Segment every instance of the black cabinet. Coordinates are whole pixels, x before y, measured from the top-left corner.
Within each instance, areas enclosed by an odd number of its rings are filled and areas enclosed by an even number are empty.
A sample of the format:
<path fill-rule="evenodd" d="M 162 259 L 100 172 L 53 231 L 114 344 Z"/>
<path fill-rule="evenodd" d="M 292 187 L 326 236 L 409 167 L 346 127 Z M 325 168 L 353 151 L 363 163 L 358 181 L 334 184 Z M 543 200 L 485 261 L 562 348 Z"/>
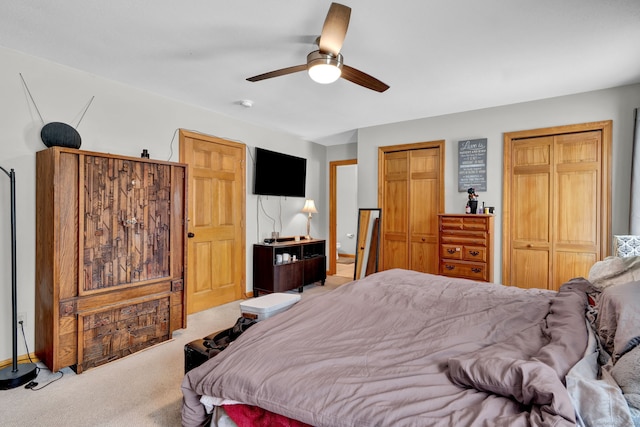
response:
<path fill-rule="evenodd" d="M 253 244 L 253 284 L 254 296 L 263 293 L 283 292 L 298 288 L 302 293 L 303 285 L 319 282 L 324 285 L 326 277 L 326 252 L 325 240 L 312 239 L 297 241 L 282 241 L 271 244 Z"/>

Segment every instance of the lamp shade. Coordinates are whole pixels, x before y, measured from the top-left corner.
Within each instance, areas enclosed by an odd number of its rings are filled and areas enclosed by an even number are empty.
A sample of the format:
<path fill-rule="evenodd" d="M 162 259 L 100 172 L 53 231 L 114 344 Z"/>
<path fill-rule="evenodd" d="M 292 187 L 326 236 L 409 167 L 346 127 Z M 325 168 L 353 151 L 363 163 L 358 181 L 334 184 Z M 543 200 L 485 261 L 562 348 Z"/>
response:
<path fill-rule="evenodd" d="M 333 83 L 340 78 L 341 74 L 340 68 L 330 64 L 319 64 L 315 65 L 308 69 L 308 73 L 312 80 L 318 83 L 325 84 Z"/>
<path fill-rule="evenodd" d="M 318 83 L 325 84 L 333 83 L 340 78 L 343 59 L 341 54 L 334 55 L 327 53 L 322 53 L 318 50 L 317 50 L 307 54 L 307 71 L 312 80 Z"/>
<path fill-rule="evenodd" d="M 302 210 L 303 213 L 316 213 L 318 212 L 315 205 L 314 200 L 310 199 L 305 200 L 305 204 Z"/>

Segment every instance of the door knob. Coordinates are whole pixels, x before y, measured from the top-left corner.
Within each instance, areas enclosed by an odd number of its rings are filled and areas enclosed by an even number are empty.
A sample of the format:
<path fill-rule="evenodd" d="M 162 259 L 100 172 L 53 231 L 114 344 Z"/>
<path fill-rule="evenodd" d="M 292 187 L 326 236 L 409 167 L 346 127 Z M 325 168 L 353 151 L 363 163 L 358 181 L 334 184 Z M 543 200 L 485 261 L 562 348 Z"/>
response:
<path fill-rule="evenodd" d="M 189 238 L 191 238 L 195 237 L 195 234 L 191 232 L 188 232 L 187 237 Z"/>

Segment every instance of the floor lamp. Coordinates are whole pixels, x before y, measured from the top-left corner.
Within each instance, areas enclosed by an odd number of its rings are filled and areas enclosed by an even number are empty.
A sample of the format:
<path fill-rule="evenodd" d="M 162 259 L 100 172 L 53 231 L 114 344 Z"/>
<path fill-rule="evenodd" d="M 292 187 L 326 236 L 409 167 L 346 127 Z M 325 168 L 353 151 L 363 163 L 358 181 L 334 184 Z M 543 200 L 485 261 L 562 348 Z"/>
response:
<path fill-rule="evenodd" d="M 37 376 L 37 368 L 35 364 L 31 363 L 18 364 L 17 359 L 17 335 L 18 331 L 17 314 L 17 280 L 16 247 L 16 223 L 15 200 L 15 173 L 13 168 L 8 172 L 0 166 L 0 169 L 10 178 L 11 218 L 11 241 L 12 245 L 11 249 L 12 285 L 12 320 L 13 336 L 12 359 L 12 366 L 4 368 L 0 370 L 0 389 L 4 390 L 14 388 L 26 383 Z"/>

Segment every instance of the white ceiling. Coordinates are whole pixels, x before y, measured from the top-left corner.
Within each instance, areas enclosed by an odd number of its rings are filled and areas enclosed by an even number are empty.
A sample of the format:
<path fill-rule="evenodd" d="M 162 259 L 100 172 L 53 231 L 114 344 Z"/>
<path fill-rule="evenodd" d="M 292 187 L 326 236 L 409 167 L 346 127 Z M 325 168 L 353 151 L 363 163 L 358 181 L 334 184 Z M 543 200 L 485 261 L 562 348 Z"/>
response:
<path fill-rule="evenodd" d="M 244 80 L 249 76 L 304 63 L 320 32 L 330 4 L 330 0 L 241 0 L 224 2 L 211 0 L 2 0 L 0 7 L 0 45 L 255 124 L 283 131 L 327 145 L 354 141 L 355 129 L 369 126 L 595 90 L 640 82 L 640 0 L 341 0 L 353 10 L 342 52 L 346 64 L 368 73 L 391 86 L 385 93 L 374 92 L 342 79 L 332 85 L 318 85 L 303 72 L 254 83 Z M 241 107 L 240 100 L 253 100 L 253 108 Z"/>

